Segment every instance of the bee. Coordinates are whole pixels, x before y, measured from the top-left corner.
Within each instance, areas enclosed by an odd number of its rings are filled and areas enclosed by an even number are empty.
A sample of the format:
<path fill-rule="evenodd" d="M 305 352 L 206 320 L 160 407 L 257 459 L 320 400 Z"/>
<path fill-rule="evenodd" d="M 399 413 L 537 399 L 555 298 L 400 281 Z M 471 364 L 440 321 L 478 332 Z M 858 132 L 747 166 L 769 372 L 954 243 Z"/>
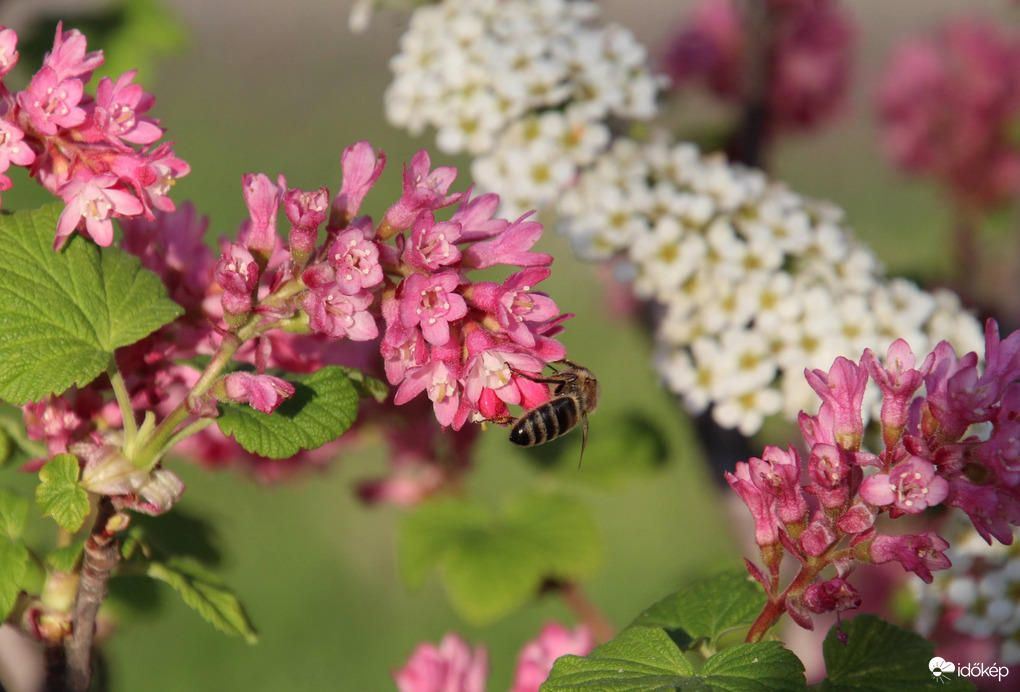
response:
<path fill-rule="evenodd" d="M 580 421 L 582 425 L 582 439 L 581 458 L 583 456 L 588 434 L 588 414 L 595 412 L 599 401 L 600 393 L 598 382 L 591 370 L 564 359 L 556 363 L 564 365 L 563 369 L 545 378 L 517 373 L 535 382 L 555 385 L 550 400 L 524 413 L 513 422 L 509 438 L 512 443 L 522 446 L 532 446 L 548 442 L 573 429 Z"/>

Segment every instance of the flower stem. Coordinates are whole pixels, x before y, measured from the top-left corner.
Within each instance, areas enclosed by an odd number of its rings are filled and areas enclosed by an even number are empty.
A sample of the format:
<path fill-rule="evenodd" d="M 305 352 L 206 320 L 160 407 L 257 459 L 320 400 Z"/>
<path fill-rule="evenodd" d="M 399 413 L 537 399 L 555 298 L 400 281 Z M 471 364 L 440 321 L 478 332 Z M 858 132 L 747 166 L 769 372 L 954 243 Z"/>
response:
<path fill-rule="evenodd" d="M 222 372 L 243 343 L 274 326 L 275 322 L 261 323 L 262 317 L 253 314 L 248 321 L 234 333 L 226 334 L 199 379 L 183 399 L 155 428 L 151 434 L 140 445 L 136 452 L 131 458 L 132 464 L 138 469 L 151 470 L 171 446 L 188 435 L 178 434 L 177 429 L 189 416 L 188 401 L 206 393 Z M 202 428 L 193 428 L 188 434 L 195 432 Z"/>
<path fill-rule="evenodd" d="M 119 560 L 119 547 L 108 524 L 111 518 L 116 514 L 110 498 L 104 497 L 100 503 L 90 536 L 85 545 L 76 601 L 74 606 L 72 635 L 66 640 L 65 649 L 67 661 L 67 689 L 77 692 L 86 692 L 89 687 L 92 672 L 91 668 L 92 648 L 95 632 L 97 612 L 107 593 L 107 580 Z"/>
<path fill-rule="evenodd" d="M 589 630 L 597 643 L 604 643 L 612 639 L 616 632 L 616 628 L 608 619 L 585 595 L 580 585 L 574 582 L 559 582 L 554 585 L 566 604 Z"/>
<path fill-rule="evenodd" d="M 129 450 L 133 447 L 137 434 L 137 423 L 129 394 L 116 362 L 116 358 L 112 355 L 107 372 L 110 381 L 121 412 L 124 430 L 124 448 Z"/>

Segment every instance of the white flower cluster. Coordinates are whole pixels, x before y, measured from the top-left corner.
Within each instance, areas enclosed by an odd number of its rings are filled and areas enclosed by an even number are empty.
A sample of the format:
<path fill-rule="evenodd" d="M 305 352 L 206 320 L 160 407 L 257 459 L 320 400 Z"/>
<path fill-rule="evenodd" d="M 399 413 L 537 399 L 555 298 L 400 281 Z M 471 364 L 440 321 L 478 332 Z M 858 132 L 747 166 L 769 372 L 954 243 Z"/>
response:
<path fill-rule="evenodd" d="M 473 177 L 482 188 L 498 191 L 503 201 L 502 214 L 511 216 L 548 204 L 574 177 L 578 169 L 591 163 L 609 144 L 608 118 L 647 119 L 656 113 L 655 98 L 659 83 L 650 73 L 645 47 L 627 30 L 617 25 L 589 26 L 598 11 L 597 3 L 573 0 L 446 0 L 416 10 L 401 41 L 401 52 L 390 61 L 395 78 L 386 92 L 386 112 L 391 123 L 418 135 L 429 125 L 437 129 L 437 146 L 446 153 L 468 152 L 474 156 Z"/>
<path fill-rule="evenodd" d="M 641 145 L 621 138 L 562 197 L 556 207 L 561 231 L 570 238 L 579 257 L 591 260 L 619 259 L 618 274 L 632 281 L 637 296 L 661 304 L 656 326 L 659 369 L 670 389 L 681 396 L 691 413 L 702 413 L 710 403 L 715 422 L 749 436 L 760 428 L 764 417 L 782 411 L 789 417 L 817 407 L 818 400 L 803 376 L 804 367 L 828 369 L 839 354 L 856 360 L 867 346 L 882 356 L 894 338 L 905 337 L 920 358 L 943 338 L 965 352 L 982 348 L 982 332 L 976 320 L 962 310 L 956 295 L 948 291 L 926 292 L 907 280 L 885 278 L 874 254 L 853 239 L 837 207 L 808 199 L 768 180 L 761 171 L 734 165 L 717 156 L 702 156 L 694 145 L 659 142 Z"/>
<path fill-rule="evenodd" d="M 998 544 L 988 545 L 970 525 L 959 522 L 959 534 L 946 554 L 952 562 L 954 569 L 936 572 L 932 584 L 924 584 L 914 578 L 908 582 L 918 598 L 920 608 L 914 627 L 924 636 L 930 636 L 944 616 L 949 615 L 952 628 L 963 635 L 981 640 L 997 639 L 1002 644 L 995 660 L 1004 665 L 1020 664 L 1020 546 L 1020 541 L 1008 547 Z M 1015 530 L 1014 535 L 1020 539 L 1020 530 Z"/>
<path fill-rule="evenodd" d="M 712 417 L 722 426 L 753 435 L 766 417 L 782 410 L 791 419 L 801 410 L 813 411 L 819 401 L 802 376 L 805 367 L 828 369 L 837 355 L 858 359 L 866 346 L 882 356 L 894 338 L 904 337 L 920 357 L 945 338 L 961 352 L 982 348 L 981 328 L 950 291 L 925 292 L 907 280 L 886 278 L 873 253 L 853 240 L 838 208 L 805 198 L 768 180 L 762 172 L 701 155 L 695 147 L 663 141 L 641 144 L 621 136 L 612 141 L 609 121 L 653 118 L 658 82 L 647 67 L 645 50 L 628 31 L 618 26 L 592 27 L 596 3 L 566 0 L 446 0 L 416 10 L 391 66 L 397 76 L 386 93 L 388 119 L 414 133 L 435 126 L 439 148 L 450 153 L 465 151 L 475 156 L 472 173 L 480 187 L 501 194 L 503 215 L 512 216 L 537 208 L 553 207 L 560 216 L 559 225 L 583 259 L 615 262 L 638 296 L 662 305 L 656 328 L 659 371 L 693 414 L 712 406 Z"/>

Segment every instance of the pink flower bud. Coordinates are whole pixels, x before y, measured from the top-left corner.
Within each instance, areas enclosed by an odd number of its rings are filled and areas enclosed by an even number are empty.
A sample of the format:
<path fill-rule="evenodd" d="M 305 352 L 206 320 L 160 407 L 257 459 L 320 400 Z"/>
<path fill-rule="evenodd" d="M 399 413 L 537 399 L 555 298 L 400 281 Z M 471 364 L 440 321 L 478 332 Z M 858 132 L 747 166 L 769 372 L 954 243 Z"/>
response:
<path fill-rule="evenodd" d="M 279 378 L 268 375 L 257 375 L 241 371 L 228 374 L 219 380 L 213 390 L 218 399 L 242 403 L 247 403 L 253 408 L 269 415 L 285 400 L 294 395 L 295 389 L 293 385 Z"/>

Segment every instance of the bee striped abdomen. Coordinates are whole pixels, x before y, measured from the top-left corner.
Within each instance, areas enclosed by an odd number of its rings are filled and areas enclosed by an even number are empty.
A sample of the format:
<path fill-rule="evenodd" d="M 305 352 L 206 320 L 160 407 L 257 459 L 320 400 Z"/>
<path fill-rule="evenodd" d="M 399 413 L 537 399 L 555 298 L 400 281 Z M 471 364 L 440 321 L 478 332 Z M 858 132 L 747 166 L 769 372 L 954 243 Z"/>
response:
<path fill-rule="evenodd" d="M 576 426 L 581 414 L 578 404 L 575 398 L 563 396 L 555 398 L 534 409 L 518 420 L 511 432 L 510 437 L 511 442 L 523 446 L 533 446 L 552 440 Z"/>

